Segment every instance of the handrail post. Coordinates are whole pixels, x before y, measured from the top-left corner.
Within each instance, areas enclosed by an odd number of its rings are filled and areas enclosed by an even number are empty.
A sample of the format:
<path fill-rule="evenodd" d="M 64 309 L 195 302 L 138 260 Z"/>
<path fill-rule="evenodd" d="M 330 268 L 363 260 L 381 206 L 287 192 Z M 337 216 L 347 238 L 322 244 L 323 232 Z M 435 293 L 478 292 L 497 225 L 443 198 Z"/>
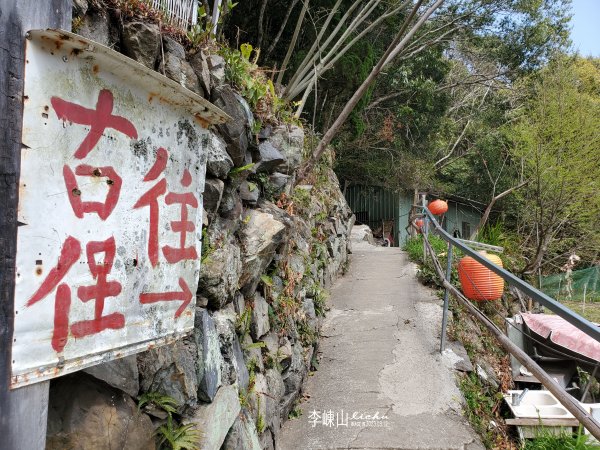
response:
<path fill-rule="evenodd" d="M 444 302 L 443 309 L 442 326 L 441 335 L 440 354 L 445 350 L 447 325 L 449 304 L 449 289 L 446 287 L 444 294 Z M 448 242 L 447 260 L 446 277 L 447 281 L 451 282 L 452 261 L 453 257 L 453 246 L 451 242 Z"/>
<path fill-rule="evenodd" d="M 427 250 L 426 246 L 425 241 L 428 237 L 428 219 L 427 215 L 424 215 L 423 220 L 423 224 L 421 228 L 421 232 L 423 236 L 423 263 L 425 263 L 427 258 Z M 426 194 L 424 193 L 420 193 L 421 200 L 421 204 L 424 209 L 427 207 L 426 202 Z"/>

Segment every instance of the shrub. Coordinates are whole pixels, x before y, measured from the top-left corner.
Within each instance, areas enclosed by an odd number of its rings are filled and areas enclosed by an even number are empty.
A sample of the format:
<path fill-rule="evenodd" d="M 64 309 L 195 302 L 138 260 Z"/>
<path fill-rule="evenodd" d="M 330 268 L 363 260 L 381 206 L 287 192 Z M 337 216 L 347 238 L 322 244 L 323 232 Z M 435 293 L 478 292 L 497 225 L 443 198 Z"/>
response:
<path fill-rule="evenodd" d="M 589 436 L 584 434 L 581 426 L 580 425 L 578 432 L 574 434 L 563 432 L 559 434 L 551 434 L 547 429 L 540 427 L 537 431 L 535 439 L 526 441 L 524 446 L 524 450 L 552 450 L 556 449 L 567 450 L 576 450 L 599 449 L 600 445 L 594 443 L 589 440 Z"/>

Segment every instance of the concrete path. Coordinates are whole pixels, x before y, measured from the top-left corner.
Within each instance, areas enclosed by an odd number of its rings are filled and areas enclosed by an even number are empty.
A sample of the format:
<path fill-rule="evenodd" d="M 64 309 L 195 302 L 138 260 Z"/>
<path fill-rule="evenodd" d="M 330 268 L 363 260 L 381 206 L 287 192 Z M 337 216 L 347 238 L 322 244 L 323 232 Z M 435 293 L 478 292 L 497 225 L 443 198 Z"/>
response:
<path fill-rule="evenodd" d="M 329 312 L 324 324 L 320 348 L 321 358 L 319 369 L 307 382 L 305 391 L 310 397 L 301 404 L 302 416 L 286 422 L 280 434 L 279 450 L 308 449 L 483 449 L 477 436 L 460 413 L 460 395 L 452 370 L 447 368 L 438 352 L 441 323 L 441 301 L 417 281 L 415 266 L 409 262 L 405 253 L 397 249 L 376 247 L 361 243 L 355 244 L 349 274 L 339 279 L 333 289 Z"/>

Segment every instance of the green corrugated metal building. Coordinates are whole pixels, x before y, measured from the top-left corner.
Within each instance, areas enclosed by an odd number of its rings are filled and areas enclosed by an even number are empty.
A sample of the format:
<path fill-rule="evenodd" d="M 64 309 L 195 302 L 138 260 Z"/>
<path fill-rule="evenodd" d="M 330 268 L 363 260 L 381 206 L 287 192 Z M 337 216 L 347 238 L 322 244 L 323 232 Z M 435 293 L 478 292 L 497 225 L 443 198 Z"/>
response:
<path fill-rule="evenodd" d="M 393 191 L 376 186 L 350 185 L 345 188 L 345 195 L 347 202 L 357 217 L 357 224 L 367 224 L 371 229 L 376 230 L 381 227 L 383 222 L 393 222 L 394 226 L 393 235 L 395 246 L 402 245 L 408 236 L 408 220 L 413 201 L 413 193 L 406 191 Z M 436 195 L 428 195 L 428 199 L 442 198 L 448 201 L 449 209 L 444 216 L 442 224 L 445 230 L 451 233 L 458 232 L 461 237 L 468 239 L 472 230 L 474 230 L 478 224 L 485 206 L 477 202 L 453 196 Z"/>

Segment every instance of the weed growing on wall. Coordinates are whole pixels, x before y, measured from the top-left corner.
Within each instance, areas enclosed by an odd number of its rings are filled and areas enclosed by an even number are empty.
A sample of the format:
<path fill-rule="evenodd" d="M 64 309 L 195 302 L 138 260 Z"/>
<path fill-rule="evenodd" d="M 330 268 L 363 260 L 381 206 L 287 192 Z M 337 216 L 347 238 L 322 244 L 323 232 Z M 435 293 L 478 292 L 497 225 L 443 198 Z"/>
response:
<path fill-rule="evenodd" d="M 155 392 L 149 392 L 140 396 L 138 402 L 138 411 L 145 407 L 153 406 L 164 411 L 167 415 L 167 421 L 156 430 L 156 435 L 158 443 L 159 450 L 199 450 L 197 444 L 201 436 L 201 434 L 194 423 L 183 424 L 174 418 L 178 404 L 176 400 L 172 397 Z"/>
<path fill-rule="evenodd" d="M 233 86 L 237 88 L 249 104 L 254 113 L 255 117 L 260 124 L 299 123 L 294 116 L 290 104 L 277 95 L 272 80 L 267 77 L 265 73 L 256 63 L 259 56 L 259 49 L 254 49 L 250 44 L 246 43 L 241 45 L 239 50 L 223 47 L 220 52 L 226 62 L 226 78 Z"/>

